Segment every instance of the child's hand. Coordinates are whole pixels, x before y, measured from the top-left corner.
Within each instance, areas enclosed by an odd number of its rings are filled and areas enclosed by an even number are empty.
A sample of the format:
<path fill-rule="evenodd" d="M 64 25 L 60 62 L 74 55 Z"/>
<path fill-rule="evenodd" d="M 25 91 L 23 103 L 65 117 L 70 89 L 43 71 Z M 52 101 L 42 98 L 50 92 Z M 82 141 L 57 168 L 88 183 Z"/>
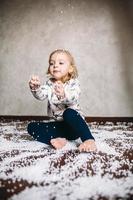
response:
<path fill-rule="evenodd" d="M 30 80 L 29 83 L 30 88 L 33 90 L 35 90 L 39 88 L 41 84 L 40 81 L 39 77 L 35 75 L 33 75 Z"/>
<path fill-rule="evenodd" d="M 55 84 L 54 88 L 54 92 L 59 99 L 66 97 L 65 96 L 65 94 L 63 84 L 61 81 L 57 81 Z"/>

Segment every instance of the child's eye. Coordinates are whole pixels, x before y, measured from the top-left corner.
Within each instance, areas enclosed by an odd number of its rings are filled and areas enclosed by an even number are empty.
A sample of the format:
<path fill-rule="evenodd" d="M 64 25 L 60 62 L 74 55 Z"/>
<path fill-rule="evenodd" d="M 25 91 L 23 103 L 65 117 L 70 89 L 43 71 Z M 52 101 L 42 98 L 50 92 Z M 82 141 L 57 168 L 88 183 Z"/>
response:
<path fill-rule="evenodd" d="M 59 64 L 63 65 L 65 63 L 61 62 Z"/>
<path fill-rule="evenodd" d="M 49 63 L 50 66 L 54 64 L 53 63 Z"/>

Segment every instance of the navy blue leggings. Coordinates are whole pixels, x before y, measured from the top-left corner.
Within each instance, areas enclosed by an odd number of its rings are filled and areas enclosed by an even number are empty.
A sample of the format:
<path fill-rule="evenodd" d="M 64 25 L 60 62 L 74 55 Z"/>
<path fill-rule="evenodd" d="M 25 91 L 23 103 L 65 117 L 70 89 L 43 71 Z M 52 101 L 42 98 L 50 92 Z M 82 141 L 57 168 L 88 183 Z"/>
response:
<path fill-rule="evenodd" d="M 84 120 L 78 112 L 73 109 L 68 108 L 68 109 L 65 110 L 63 114 L 63 121 L 47 122 L 32 122 L 28 124 L 28 129 L 27 127 L 28 132 L 32 137 L 38 141 L 48 144 L 50 144 L 50 140 L 53 138 L 62 137 L 60 138 L 65 138 L 68 140 L 74 140 L 80 137 L 83 142 L 86 140 L 90 139 L 94 139 L 94 138 L 91 133 L 88 126 Z"/>

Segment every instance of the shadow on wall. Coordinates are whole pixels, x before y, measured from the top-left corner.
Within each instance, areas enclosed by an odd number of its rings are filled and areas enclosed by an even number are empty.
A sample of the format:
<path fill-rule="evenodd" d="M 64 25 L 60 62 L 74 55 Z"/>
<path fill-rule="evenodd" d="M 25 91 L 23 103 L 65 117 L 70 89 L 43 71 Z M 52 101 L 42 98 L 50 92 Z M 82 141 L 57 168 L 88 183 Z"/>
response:
<path fill-rule="evenodd" d="M 122 62 L 121 71 L 123 79 L 123 82 L 125 89 L 127 97 L 126 97 L 129 107 L 131 110 L 132 113 L 133 111 L 133 80 L 132 82 L 133 76 L 133 52 L 132 54 L 133 50 L 133 2 L 132 0 L 126 1 L 122 0 L 124 1 L 113 1 L 113 2 L 110 7 L 110 10 L 112 14 L 112 18 L 114 19 L 114 29 L 115 33 L 118 38 L 119 45 L 120 49 L 120 55 Z"/>

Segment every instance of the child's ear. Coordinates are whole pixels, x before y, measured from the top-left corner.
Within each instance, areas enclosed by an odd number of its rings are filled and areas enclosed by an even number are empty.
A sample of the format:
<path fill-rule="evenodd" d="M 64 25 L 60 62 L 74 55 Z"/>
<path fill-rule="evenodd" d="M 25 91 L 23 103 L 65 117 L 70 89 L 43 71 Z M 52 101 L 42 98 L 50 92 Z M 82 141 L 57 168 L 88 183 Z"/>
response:
<path fill-rule="evenodd" d="M 73 67 L 71 65 L 69 68 L 69 73 L 72 73 L 73 71 Z"/>

